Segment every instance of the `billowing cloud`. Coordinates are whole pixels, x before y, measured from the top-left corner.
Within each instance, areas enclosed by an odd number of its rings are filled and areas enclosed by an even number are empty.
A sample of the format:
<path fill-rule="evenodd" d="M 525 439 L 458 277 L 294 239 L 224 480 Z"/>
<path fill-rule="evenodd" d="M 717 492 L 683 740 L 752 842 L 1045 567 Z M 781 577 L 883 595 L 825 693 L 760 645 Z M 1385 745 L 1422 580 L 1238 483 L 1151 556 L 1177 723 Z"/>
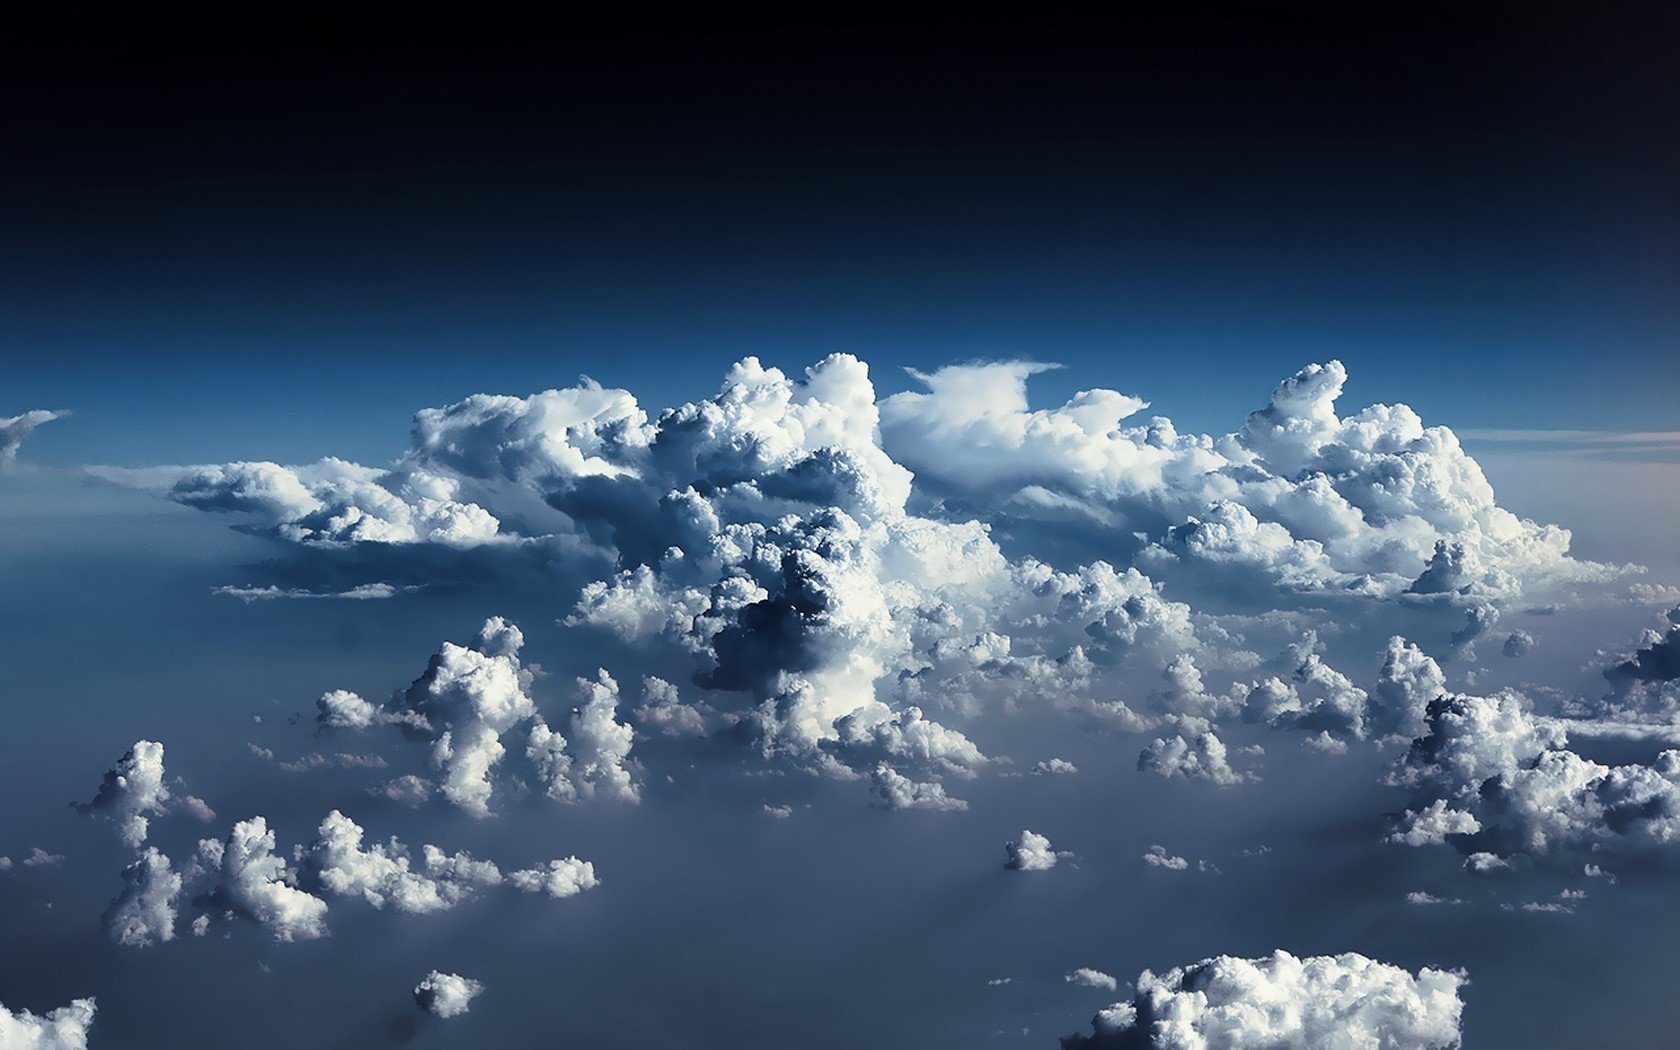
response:
<path fill-rule="evenodd" d="M 640 791 L 631 769 L 626 764 L 635 739 L 632 725 L 617 721 L 618 685 L 604 669 L 598 671 L 594 679 L 578 678 L 577 683 L 578 706 L 574 709 L 570 722 L 573 762 L 570 774 L 579 794 L 585 798 L 599 797 L 629 803 L 640 802 Z"/>
<path fill-rule="evenodd" d="M 1135 997 L 1100 1011 L 1093 1020 L 1093 1034 L 1064 1037 L 1063 1047 L 1153 1047 L 1172 1050 L 1346 1047 L 1388 1047 L 1412 1050 L 1443 1050 L 1460 1046 L 1463 973 L 1423 967 L 1417 974 L 1352 953 L 1300 958 L 1281 950 L 1257 960 L 1220 956 L 1158 974 L 1145 970 L 1137 980 Z"/>
<path fill-rule="evenodd" d="M 451 1018 L 469 1012 L 470 1002 L 484 991 L 484 985 L 478 981 L 458 975 L 433 970 L 424 977 L 415 988 L 413 993 L 416 1003 L 422 1010 L 441 1018 Z"/>
<path fill-rule="evenodd" d="M 872 772 L 872 789 L 881 807 L 890 810 L 922 809 L 940 811 L 960 811 L 969 808 L 965 800 L 948 795 L 941 784 L 930 782 L 915 782 L 884 763 L 880 763 Z"/>
<path fill-rule="evenodd" d="M 169 942 L 175 935 L 176 904 L 183 887 L 183 876 L 173 871 L 169 858 L 153 847 L 147 847 L 123 870 L 124 888 L 105 913 L 104 925 L 113 942 L 130 947 L 147 947 L 156 942 Z"/>
<path fill-rule="evenodd" d="M 96 1002 L 92 997 L 73 1000 L 68 1006 L 53 1010 L 44 1015 L 37 1015 L 25 1009 L 14 1010 L 0 1004 L 0 1045 L 10 1050 L 87 1050 L 89 1032 L 96 1013 Z"/>
<path fill-rule="evenodd" d="M 165 814 L 171 795 L 165 780 L 163 744 L 156 742 L 143 740 L 135 743 L 106 774 L 94 799 L 88 803 L 75 805 L 80 812 L 106 815 L 118 823 L 119 835 L 124 844 L 132 848 L 139 848 L 147 837 L 150 817 Z"/>
<path fill-rule="evenodd" d="M 1152 772 L 1164 777 L 1179 777 L 1204 780 L 1223 786 L 1239 784 L 1250 778 L 1250 774 L 1240 773 L 1230 765 L 1227 748 L 1206 718 L 1184 716 L 1169 720 L 1168 727 L 1175 730 L 1173 735 L 1155 738 L 1140 754 L 1137 765 L 1139 770 Z"/>
<path fill-rule="evenodd" d="M 212 839 L 200 840 L 199 864 L 212 883 L 210 898 L 214 904 L 261 924 L 279 942 L 316 939 L 326 935 L 327 902 L 297 887 L 297 874 L 275 850 L 277 840 L 262 816 L 237 823 L 225 841 Z"/>
<path fill-rule="evenodd" d="M 1018 839 L 1007 842 L 1005 846 L 1006 858 L 1004 866 L 1010 870 L 1027 871 L 1042 871 L 1054 868 L 1060 857 L 1047 837 L 1029 830 L 1023 830 Z"/>

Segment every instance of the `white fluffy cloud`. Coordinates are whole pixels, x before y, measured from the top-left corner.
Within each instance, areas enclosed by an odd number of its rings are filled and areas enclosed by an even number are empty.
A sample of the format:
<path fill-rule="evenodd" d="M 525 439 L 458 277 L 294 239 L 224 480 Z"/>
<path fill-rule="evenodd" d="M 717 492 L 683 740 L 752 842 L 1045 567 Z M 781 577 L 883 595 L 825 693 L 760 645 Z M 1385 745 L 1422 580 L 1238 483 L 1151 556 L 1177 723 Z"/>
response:
<path fill-rule="evenodd" d="M 297 887 L 297 873 L 275 851 L 277 839 L 262 816 L 237 823 L 225 841 L 210 839 L 200 841 L 200 864 L 213 881 L 212 901 L 265 927 L 277 941 L 309 940 L 326 936 L 327 902 Z"/>
<path fill-rule="evenodd" d="M 324 819 L 313 842 L 299 854 L 301 879 L 331 896 L 359 898 L 379 909 L 388 905 L 400 912 L 420 914 L 444 911 L 471 897 L 481 887 L 501 884 L 502 874 L 494 863 L 476 860 L 466 853 L 447 854 L 433 845 L 424 846 L 422 866 L 416 871 L 406 847 L 395 839 L 363 846 L 364 829 L 335 809 Z"/>
<path fill-rule="evenodd" d="M 510 872 L 507 879 L 516 888 L 525 893 L 544 893 L 553 898 L 562 899 L 574 896 L 600 884 L 592 863 L 580 860 L 574 856 L 551 861 L 547 865 Z"/>
<path fill-rule="evenodd" d="M 890 810 L 921 809 L 939 811 L 960 811 L 969 808 L 965 800 L 948 795 L 942 785 L 932 782 L 915 782 L 884 763 L 880 763 L 872 772 L 872 789 L 881 807 Z"/>
<path fill-rule="evenodd" d="M 96 1001 L 92 998 L 75 999 L 67 1006 L 53 1010 L 43 1016 L 24 1009 L 13 1010 L 0 1004 L 0 1046 L 12 1050 L 87 1050 L 89 1032 L 96 1013 Z"/>
<path fill-rule="evenodd" d="M 1113 976 L 1094 969 L 1081 967 L 1076 969 L 1065 975 L 1064 980 L 1070 984 L 1112 992 L 1118 988 L 1118 982 Z"/>
<path fill-rule="evenodd" d="M 1220 956 L 1158 974 L 1145 970 L 1137 980 L 1135 997 L 1102 1010 L 1093 1018 L 1093 1034 L 1064 1037 L 1063 1047 L 1139 1046 L 1176 1050 L 1351 1047 L 1443 1050 L 1460 1046 L 1463 973 L 1423 967 L 1417 974 L 1352 953 L 1300 958 L 1281 950 L 1257 960 Z"/>
<path fill-rule="evenodd" d="M 1043 871 L 1055 867 L 1060 856 L 1053 848 L 1048 837 L 1029 830 L 1023 830 L 1019 838 L 1006 843 L 1006 868 L 1021 871 Z"/>
<path fill-rule="evenodd" d="M 171 795 L 165 779 L 163 744 L 143 740 L 135 743 L 105 775 L 97 794 L 91 802 L 76 807 L 80 812 L 105 814 L 118 823 L 120 839 L 129 847 L 138 849 L 147 837 L 150 817 L 165 814 Z"/>
<path fill-rule="evenodd" d="M 633 804 L 640 801 L 640 789 L 627 763 L 634 740 L 634 731 L 631 725 L 617 721 L 618 687 L 616 681 L 603 669 L 592 679 L 577 679 L 577 698 L 579 702 L 570 719 L 573 762 L 570 773 L 579 794 L 586 798 L 600 797 Z"/>
<path fill-rule="evenodd" d="M 424 977 L 415 988 L 413 993 L 417 1004 L 420 1008 L 440 1018 L 451 1018 L 469 1012 L 470 1002 L 484 991 L 484 985 L 478 981 L 458 975 L 433 970 Z"/>
<path fill-rule="evenodd" d="M 105 928 L 115 943 L 130 947 L 147 947 L 156 942 L 169 942 L 175 935 L 176 904 L 183 886 L 182 876 L 173 871 L 169 858 L 153 847 L 147 847 L 123 870 L 124 888 L 108 909 L 104 917 Z"/>

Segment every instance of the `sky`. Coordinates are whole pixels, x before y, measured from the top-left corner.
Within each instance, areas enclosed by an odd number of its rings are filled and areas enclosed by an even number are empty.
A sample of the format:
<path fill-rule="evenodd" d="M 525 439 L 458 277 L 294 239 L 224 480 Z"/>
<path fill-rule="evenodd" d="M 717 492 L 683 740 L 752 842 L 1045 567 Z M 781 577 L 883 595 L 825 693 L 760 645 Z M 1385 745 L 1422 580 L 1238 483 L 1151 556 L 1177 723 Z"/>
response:
<path fill-rule="evenodd" d="M 433 21 L 300 9 L 187 22 L 141 13 L 90 25 L 19 15 L 0 65 L 0 668 L 0 859 L 0 1047 L 281 1046 L 1346 1046 L 1650 1045 L 1674 1030 L 1669 887 L 1680 833 L 1680 353 L 1678 15 L 1639 4 L 1219 8 L 1084 20 L 868 24 L 859 16 Z"/>

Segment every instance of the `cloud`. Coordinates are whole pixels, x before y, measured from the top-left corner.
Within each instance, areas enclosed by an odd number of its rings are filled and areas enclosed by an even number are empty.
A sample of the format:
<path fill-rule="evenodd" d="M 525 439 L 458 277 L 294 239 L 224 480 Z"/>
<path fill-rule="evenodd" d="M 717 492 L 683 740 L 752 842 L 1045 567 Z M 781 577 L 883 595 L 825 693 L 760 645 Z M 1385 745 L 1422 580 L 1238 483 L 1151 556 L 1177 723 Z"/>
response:
<path fill-rule="evenodd" d="M 0 469 L 4 469 L 15 462 L 23 442 L 33 430 L 45 423 L 66 417 L 65 412 L 37 409 L 12 417 L 0 417 Z"/>
<path fill-rule="evenodd" d="M 276 838 L 262 816 L 236 823 L 226 840 L 201 839 L 199 862 L 212 882 L 211 899 L 219 907 L 224 907 L 265 927 L 278 942 L 316 939 L 326 935 L 327 902 L 297 887 L 297 873 L 275 852 Z"/>
<path fill-rule="evenodd" d="M 141 739 L 105 775 L 98 792 L 90 803 L 74 804 L 79 812 L 105 814 L 118 823 L 120 839 L 129 847 L 138 849 L 147 837 L 150 817 L 165 814 L 171 796 L 165 781 L 163 744 Z"/>
<path fill-rule="evenodd" d="M 872 772 L 872 790 L 879 800 L 879 806 L 889 810 L 922 809 L 938 811 L 960 811 L 969 808 L 966 801 L 948 795 L 939 783 L 912 781 L 885 763 L 879 763 Z"/>
<path fill-rule="evenodd" d="M 1153 867 L 1174 871 L 1183 871 L 1188 869 L 1189 863 L 1186 858 L 1169 854 L 1164 846 L 1157 844 L 1149 847 L 1142 857 L 1145 863 Z"/>
<path fill-rule="evenodd" d="M 1064 1037 L 1063 1047 L 1256 1048 L 1302 1048 L 1339 1046 L 1400 1047 L 1425 1050 L 1460 1046 L 1461 988 L 1466 982 L 1463 973 L 1423 967 L 1417 974 L 1352 953 L 1299 958 L 1281 950 L 1257 960 L 1220 956 L 1159 974 L 1146 970 L 1138 978 L 1134 999 L 1111 1006 L 1095 1015 L 1092 1034 Z"/>
<path fill-rule="evenodd" d="M 49 852 L 37 846 L 31 848 L 30 854 L 21 861 L 22 866 L 30 868 L 54 866 L 63 863 L 66 858 L 62 855 Z"/>
<path fill-rule="evenodd" d="M 1407 894 L 1405 898 L 1408 904 L 1419 906 L 1443 906 L 1462 905 L 1468 903 L 1464 900 L 1459 898 L 1439 897 L 1424 891 L 1414 891 Z"/>
<path fill-rule="evenodd" d="M 1526 630 L 1517 630 L 1508 635 L 1502 646 L 1503 655 L 1509 658 L 1518 658 L 1526 655 L 1534 648 L 1535 642 L 1534 636 Z"/>
<path fill-rule="evenodd" d="M 423 1010 L 441 1018 L 451 1018 L 469 1012 L 470 1002 L 484 991 L 484 985 L 478 981 L 458 975 L 433 970 L 424 977 L 415 988 L 413 993 L 417 1005 Z"/>
<path fill-rule="evenodd" d="M 1237 772 L 1229 765 L 1227 749 L 1207 719 L 1185 716 L 1169 720 L 1168 726 L 1176 730 L 1174 735 L 1156 738 L 1139 756 L 1137 768 L 1169 778 L 1176 777 L 1205 780 L 1223 786 L 1232 786 L 1250 779 L 1250 775 Z"/>
<path fill-rule="evenodd" d="M 1111 992 L 1117 989 L 1118 983 L 1114 977 L 1100 971 L 1081 967 L 1065 975 L 1064 980 L 1068 983 L 1084 987 L 1093 988 Z"/>
<path fill-rule="evenodd" d="M 415 871 L 406 847 L 395 839 L 363 846 L 364 829 L 335 809 L 322 821 L 314 841 L 299 854 L 301 885 L 318 889 L 327 896 L 360 898 L 378 909 L 388 905 L 403 913 L 426 914 L 447 910 L 472 897 L 479 888 L 502 883 L 502 874 L 494 863 L 476 860 L 464 853 L 448 855 L 433 845 L 424 846 L 422 867 Z"/>
<path fill-rule="evenodd" d="M 676 685 L 654 676 L 645 676 L 643 680 L 643 702 L 633 712 L 638 723 L 645 728 L 650 728 L 668 737 L 701 737 L 707 735 L 706 709 L 703 705 L 683 703 Z"/>
<path fill-rule="evenodd" d="M 509 872 L 508 881 L 523 893 L 544 893 L 553 898 L 562 899 L 574 896 L 599 885 L 593 865 L 574 856 L 551 861 L 545 866 Z"/>
<path fill-rule="evenodd" d="M 1006 859 L 1004 867 L 1011 870 L 1026 871 L 1043 871 L 1055 867 L 1061 855 L 1055 851 L 1047 837 L 1029 830 L 1023 830 L 1019 838 L 1006 843 Z"/>
<path fill-rule="evenodd" d="M 177 901 L 182 891 L 183 877 L 172 870 L 169 858 L 153 847 L 147 847 L 123 871 L 124 889 L 108 908 L 103 920 L 106 931 L 117 944 L 130 947 L 147 947 L 154 943 L 173 941 Z"/>
<path fill-rule="evenodd" d="M 1073 763 L 1059 758 L 1037 761 L 1030 771 L 1034 775 L 1072 775 L 1078 773 L 1078 767 Z"/>
<path fill-rule="evenodd" d="M 616 721 L 618 690 L 617 682 L 602 668 L 593 679 L 577 678 L 577 698 L 579 702 L 570 719 L 572 759 L 571 777 L 579 794 L 585 798 L 599 797 L 632 804 L 640 802 L 640 789 L 627 762 L 634 740 L 634 730 L 629 724 Z"/>
<path fill-rule="evenodd" d="M 12 1010 L 0 1004 L 0 1045 L 12 1050 L 87 1050 L 89 1032 L 96 1013 L 96 1002 L 92 997 L 73 1000 L 68 1006 L 53 1010 L 43 1016 L 24 1009 Z"/>
<path fill-rule="evenodd" d="M 1483 856 L 1502 858 L 1518 852 L 1538 854 L 1615 842 L 1627 847 L 1663 845 L 1680 839 L 1680 750 L 1664 750 L 1651 762 L 1608 765 L 1588 759 L 1568 748 L 1564 723 L 1534 716 L 1522 696 L 1508 691 L 1489 697 L 1450 693 L 1429 704 L 1428 734 L 1415 740 L 1390 779 L 1415 788 L 1423 800 L 1403 815 L 1391 840 L 1417 846 L 1454 838 L 1454 844 Z"/>

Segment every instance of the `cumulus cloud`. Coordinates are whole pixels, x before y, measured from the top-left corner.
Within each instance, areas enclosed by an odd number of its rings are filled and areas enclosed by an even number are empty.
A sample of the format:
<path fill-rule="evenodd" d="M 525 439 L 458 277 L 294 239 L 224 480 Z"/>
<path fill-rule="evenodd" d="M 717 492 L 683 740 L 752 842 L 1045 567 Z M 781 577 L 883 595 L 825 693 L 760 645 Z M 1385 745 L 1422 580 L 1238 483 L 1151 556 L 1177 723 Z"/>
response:
<path fill-rule="evenodd" d="M 1097 970 L 1083 967 L 1074 970 L 1064 976 L 1064 980 L 1068 983 L 1084 987 L 1093 988 L 1111 992 L 1117 989 L 1118 981 L 1112 976 Z"/>
<path fill-rule="evenodd" d="M 1250 775 L 1238 772 L 1229 764 L 1227 748 L 1207 719 L 1187 716 L 1171 720 L 1168 725 L 1176 730 L 1174 735 L 1156 738 L 1139 756 L 1137 768 L 1169 778 L 1176 777 L 1205 780 L 1224 786 L 1236 785 L 1250 779 Z"/>
<path fill-rule="evenodd" d="M 94 998 L 75 999 L 67 1006 L 53 1010 L 44 1015 L 37 1015 L 25 1009 L 14 1010 L 0 1004 L 0 1045 L 12 1050 L 87 1050 L 89 1032 L 96 1013 L 96 1003 Z"/>
<path fill-rule="evenodd" d="M 360 898 L 376 908 L 390 907 L 403 913 L 424 914 L 444 911 L 473 896 L 479 888 L 500 884 L 503 876 L 494 863 L 476 860 L 466 853 L 447 854 L 431 844 L 424 847 L 422 864 L 416 869 L 405 846 L 394 838 L 383 843 L 363 844 L 364 829 L 335 809 L 322 821 L 314 841 L 299 853 L 301 882 L 329 896 Z"/>
<path fill-rule="evenodd" d="M 1508 658 L 1517 658 L 1527 655 L 1533 648 L 1535 644 L 1534 636 L 1527 631 L 1519 629 L 1509 634 L 1502 645 L 1502 654 Z"/>
<path fill-rule="evenodd" d="M 0 417 L 0 469 L 4 469 L 16 461 L 21 446 L 26 437 L 40 425 L 65 417 L 65 412 L 37 409 L 12 417 Z"/>
<path fill-rule="evenodd" d="M 117 822 L 121 841 L 130 848 L 139 848 L 147 837 L 150 817 L 165 814 L 171 795 L 165 780 L 162 743 L 142 740 L 137 742 L 106 774 L 96 796 L 88 803 L 75 805 L 80 812 L 106 815 Z"/>
<path fill-rule="evenodd" d="M 557 899 L 572 897 L 600 884 L 592 863 L 580 860 L 574 856 L 551 861 L 547 865 L 510 872 L 508 876 L 509 882 L 523 893 L 544 893 Z"/>
<path fill-rule="evenodd" d="M 278 942 L 316 939 L 326 935 L 327 902 L 297 887 L 298 875 L 275 850 L 277 838 L 260 816 L 236 824 L 225 841 L 207 839 L 200 842 L 199 863 L 212 881 L 211 902 L 264 926 Z"/>
<path fill-rule="evenodd" d="M 484 985 L 478 981 L 458 975 L 433 970 L 424 977 L 415 988 L 413 993 L 416 1003 L 422 1010 L 441 1018 L 451 1018 L 469 1012 L 470 1002 L 484 991 Z"/>
<path fill-rule="evenodd" d="M 1031 770 L 1032 775 L 1070 775 L 1078 773 L 1078 768 L 1074 763 L 1058 758 L 1053 758 L 1046 760 L 1042 760 L 1035 763 Z"/>
<path fill-rule="evenodd" d="M 890 810 L 921 809 L 939 811 L 960 811 L 969 808 L 966 801 L 947 794 L 939 783 L 913 781 L 882 762 L 872 771 L 872 789 L 881 807 Z"/>
<path fill-rule="evenodd" d="M 1487 697 L 1450 693 L 1429 704 L 1428 734 L 1415 740 L 1391 779 L 1414 788 L 1426 800 L 1405 813 L 1391 839 L 1411 845 L 1435 844 L 1453 835 L 1455 844 L 1478 855 L 1498 859 L 1520 852 L 1534 854 L 1613 843 L 1629 847 L 1661 845 L 1680 839 L 1680 750 L 1664 750 L 1649 764 L 1608 765 L 1584 757 L 1568 747 L 1565 723 L 1534 716 L 1524 698 L 1510 691 Z"/>
<path fill-rule="evenodd" d="M 1054 850 L 1049 839 L 1045 836 L 1028 830 L 1023 830 L 1019 838 L 1008 842 L 1005 847 L 1006 853 L 1005 868 L 1020 871 L 1043 871 L 1055 867 L 1061 855 Z"/>
<path fill-rule="evenodd" d="M 1100 1011 L 1093 1020 L 1093 1034 L 1064 1037 L 1063 1047 L 1258 1048 L 1361 1047 L 1450 1048 L 1460 1046 L 1463 973 L 1423 967 L 1417 974 L 1352 953 L 1299 958 L 1281 950 L 1257 960 L 1220 956 L 1158 974 L 1145 970 L 1137 980 L 1135 997 Z"/>
<path fill-rule="evenodd" d="M 578 706 L 574 709 L 570 722 L 573 763 L 570 774 L 578 792 L 584 798 L 598 797 L 629 803 L 640 802 L 640 789 L 627 763 L 634 740 L 633 726 L 615 720 L 619 698 L 617 682 L 604 670 L 599 670 L 594 679 L 578 678 L 577 683 Z"/>
<path fill-rule="evenodd" d="M 173 871 L 169 858 L 153 847 L 147 847 L 123 870 L 124 888 L 105 913 L 103 925 L 114 942 L 127 947 L 147 947 L 156 942 L 169 942 L 175 935 L 176 903 L 182 891 L 183 880 L 181 875 Z"/>
<path fill-rule="evenodd" d="M 1174 871 L 1183 871 L 1188 869 L 1190 863 L 1186 858 L 1169 854 L 1164 846 L 1157 844 L 1149 847 L 1142 857 L 1145 863 L 1153 867 Z"/>
<path fill-rule="evenodd" d="M 703 705 L 685 703 L 681 699 L 677 686 L 656 676 L 648 676 L 643 678 L 643 702 L 633 711 L 639 725 L 670 737 L 701 737 L 707 734 L 706 710 Z"/>

